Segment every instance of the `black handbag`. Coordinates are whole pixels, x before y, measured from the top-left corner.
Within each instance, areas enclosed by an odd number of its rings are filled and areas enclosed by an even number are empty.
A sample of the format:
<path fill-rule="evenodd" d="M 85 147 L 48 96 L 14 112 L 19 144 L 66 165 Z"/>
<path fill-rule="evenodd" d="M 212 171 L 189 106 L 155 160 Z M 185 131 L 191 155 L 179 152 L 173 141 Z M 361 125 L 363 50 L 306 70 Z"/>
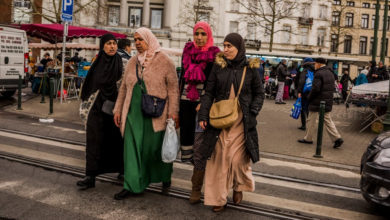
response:
<path fill-rule="evenodd" d="M 115 106 L 116 103 L 109 100 L 105 100 L 102 107 L 102 111 L 105 113 L 113 116 L 113 110 Z"/>
<path fill-rule="evenodd" d="M 166 100 L 153 96 L 149 95 L 145 92 L 140 79 L 138 75 L 138 63 L 136 66 L 136 73 L 138 84 L 140 87 L 142 91 L 141 109 L 144 115 L 150 117 L 160 117 L 163 113 L 166 104 Z"/>

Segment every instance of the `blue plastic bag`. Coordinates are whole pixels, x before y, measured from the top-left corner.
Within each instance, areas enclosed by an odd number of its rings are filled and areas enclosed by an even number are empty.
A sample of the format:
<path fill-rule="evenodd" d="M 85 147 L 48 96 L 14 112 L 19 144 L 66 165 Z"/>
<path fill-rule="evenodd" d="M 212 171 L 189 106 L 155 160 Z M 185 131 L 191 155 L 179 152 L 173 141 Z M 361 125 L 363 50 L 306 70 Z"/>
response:
<path fill-rule="evenodd" d="M 308 72 L 306 76 L 306 81 L 304 86 L 303 93 L 306 93 L 311 91 L 313 79 L 314 77 L 314 73 L 309 70 L 307 70 Z"/>
<path fill-rule="evenodd" d="M 302 105 L 301 98 L 298 98 L 294 105 L 293 106 L 291 110 L 291 112 L 290 116 L 295 119 L 299 119 L 300 113 L 301 113 Z"/>

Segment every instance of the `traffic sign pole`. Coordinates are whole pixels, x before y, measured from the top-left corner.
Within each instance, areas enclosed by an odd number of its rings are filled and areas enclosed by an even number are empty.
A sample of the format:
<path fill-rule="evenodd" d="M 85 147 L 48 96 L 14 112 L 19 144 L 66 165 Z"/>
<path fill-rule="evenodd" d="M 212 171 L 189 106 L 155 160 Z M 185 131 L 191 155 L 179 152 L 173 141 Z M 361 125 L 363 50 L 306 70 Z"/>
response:
<path fill-rule="evenodd" d="M 61 19 L 64 23 L 63 39 L 62 58 L 61 80 L 61 88 L 60 95 L 61 93 L 60 100 L 61 98 L 60 103 L 62 103 L 64 95 L 63 90 L 64 79 L 65 65 L 65 56 L 66 50 L 65 52 L 66 46 L 66 38 L 68 34 L 68 26 L 70 22 L 71 24 L 73 17 L 73 0 L 63 0 L 62 3 L 62 12 Z"/>

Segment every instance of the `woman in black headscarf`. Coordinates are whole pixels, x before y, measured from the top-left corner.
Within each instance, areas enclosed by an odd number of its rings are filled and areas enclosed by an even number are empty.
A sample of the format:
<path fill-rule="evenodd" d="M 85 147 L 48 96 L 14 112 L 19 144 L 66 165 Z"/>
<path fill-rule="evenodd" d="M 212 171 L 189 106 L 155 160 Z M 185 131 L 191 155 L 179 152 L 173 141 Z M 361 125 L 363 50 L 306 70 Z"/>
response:
<path fill-rule="evenodd" d="M 89 70 L 82 88 L 82 97 L 84 107 L 89 108 L 89 110 L 85 111 L 87 144 L 86 147 L 86 175 L 85 179 L 77 182 L 77 186 L 88 188 L 95 186 L 95 177 L 100 174 L 107 173 L 121 172 L 123 168 L 123 140 L 119 129 L 115 124 L 113 118 L 113 114 L 107 111 L 103 106 L 106 101 L 105 108 L 109 102 L 115 103 L 117 97 L 123 70 L 123 66 L 121 57 L 117 52 L 117 41 L 114 35 L 110 34 L 106 34 L 101 37 L 98 57 Z"/>
<path fill-rule="evenodd" d="M 256 127 L 257 122 L 256 118 L 262 107 L 264 99 L 264 94 L 261 80 L 257 71 L 259 67 L 260 63 L 259 59 L 247 59 L 245 53 L 245 46 L 243 38 L 238 33 L 231 33 L 225 37 L 224 44 L 224 52 L 218 54 L 207 83 L 205 93 L 201 100 L 201 106 L 199 112 L 199 124 L 204 130 L 203 152 L 203 157 L 209 159 L 206 166 L 205 189 L 204 204 L 212 206 L 215 212 L 222 211 L 227 201 L 228 192 L 230 188 L 234 189 L 233 199 L 235 204 L 239 204 L 243 199 L 242 191 L 253 191 L 255 186 L 253 177 L 251 173 L 250 163 L 259 161 L 259 154 L 258 137 Z M 231 127 L 223 129 L 216 129 L 209 124 L 209 114 L 212 104 L 222 100 L 233 99 L 237 96 L 241 82 L 245 69 L 246 71 L 241 91 L 239 97 L 238 118 Z"/>

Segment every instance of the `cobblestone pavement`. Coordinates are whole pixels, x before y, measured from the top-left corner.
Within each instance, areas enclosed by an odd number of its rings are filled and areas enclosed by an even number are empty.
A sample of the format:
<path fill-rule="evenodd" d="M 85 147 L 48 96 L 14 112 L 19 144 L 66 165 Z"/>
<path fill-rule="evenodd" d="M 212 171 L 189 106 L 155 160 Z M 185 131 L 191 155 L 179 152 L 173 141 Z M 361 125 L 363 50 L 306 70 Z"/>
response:
<path fill-rule="evenodd" d="M 358 132 L 366 125 L 361 125 L 369 110 L 363 107 L 359 108 L 352 105 L 347 110 L 343 104 L 333 106 L 333 110 L 331 116 L 336 126 L 344 141 L 342 147 L 338 149 L 334 149 L 330 139 L 324 128 L 322 151 L 323 159 L 317 159 L 313 157 L 316 146 L 316 142 L 311 145 L 298 143 L 297 140 L 303 138 L 305 132 L 297 128 L 301 125 L 300 120 L 296 120 L 290 117 L 290 112 L 295 100 L 286 100 L 287 105 L 276 105 L 273 100 L 266 99 L 263 108 L 258 117 L 258 125 L 260 152 L 266 152 L 286 155 L 316 160 L 321 160 L 336 163 L 355 166 L 360 166 L 360 159 L 368 144 L 377 134 L 372 133 L 370 127 L 362 132 Z M 314 140 L 318 137 L 315 135 Z"/>

